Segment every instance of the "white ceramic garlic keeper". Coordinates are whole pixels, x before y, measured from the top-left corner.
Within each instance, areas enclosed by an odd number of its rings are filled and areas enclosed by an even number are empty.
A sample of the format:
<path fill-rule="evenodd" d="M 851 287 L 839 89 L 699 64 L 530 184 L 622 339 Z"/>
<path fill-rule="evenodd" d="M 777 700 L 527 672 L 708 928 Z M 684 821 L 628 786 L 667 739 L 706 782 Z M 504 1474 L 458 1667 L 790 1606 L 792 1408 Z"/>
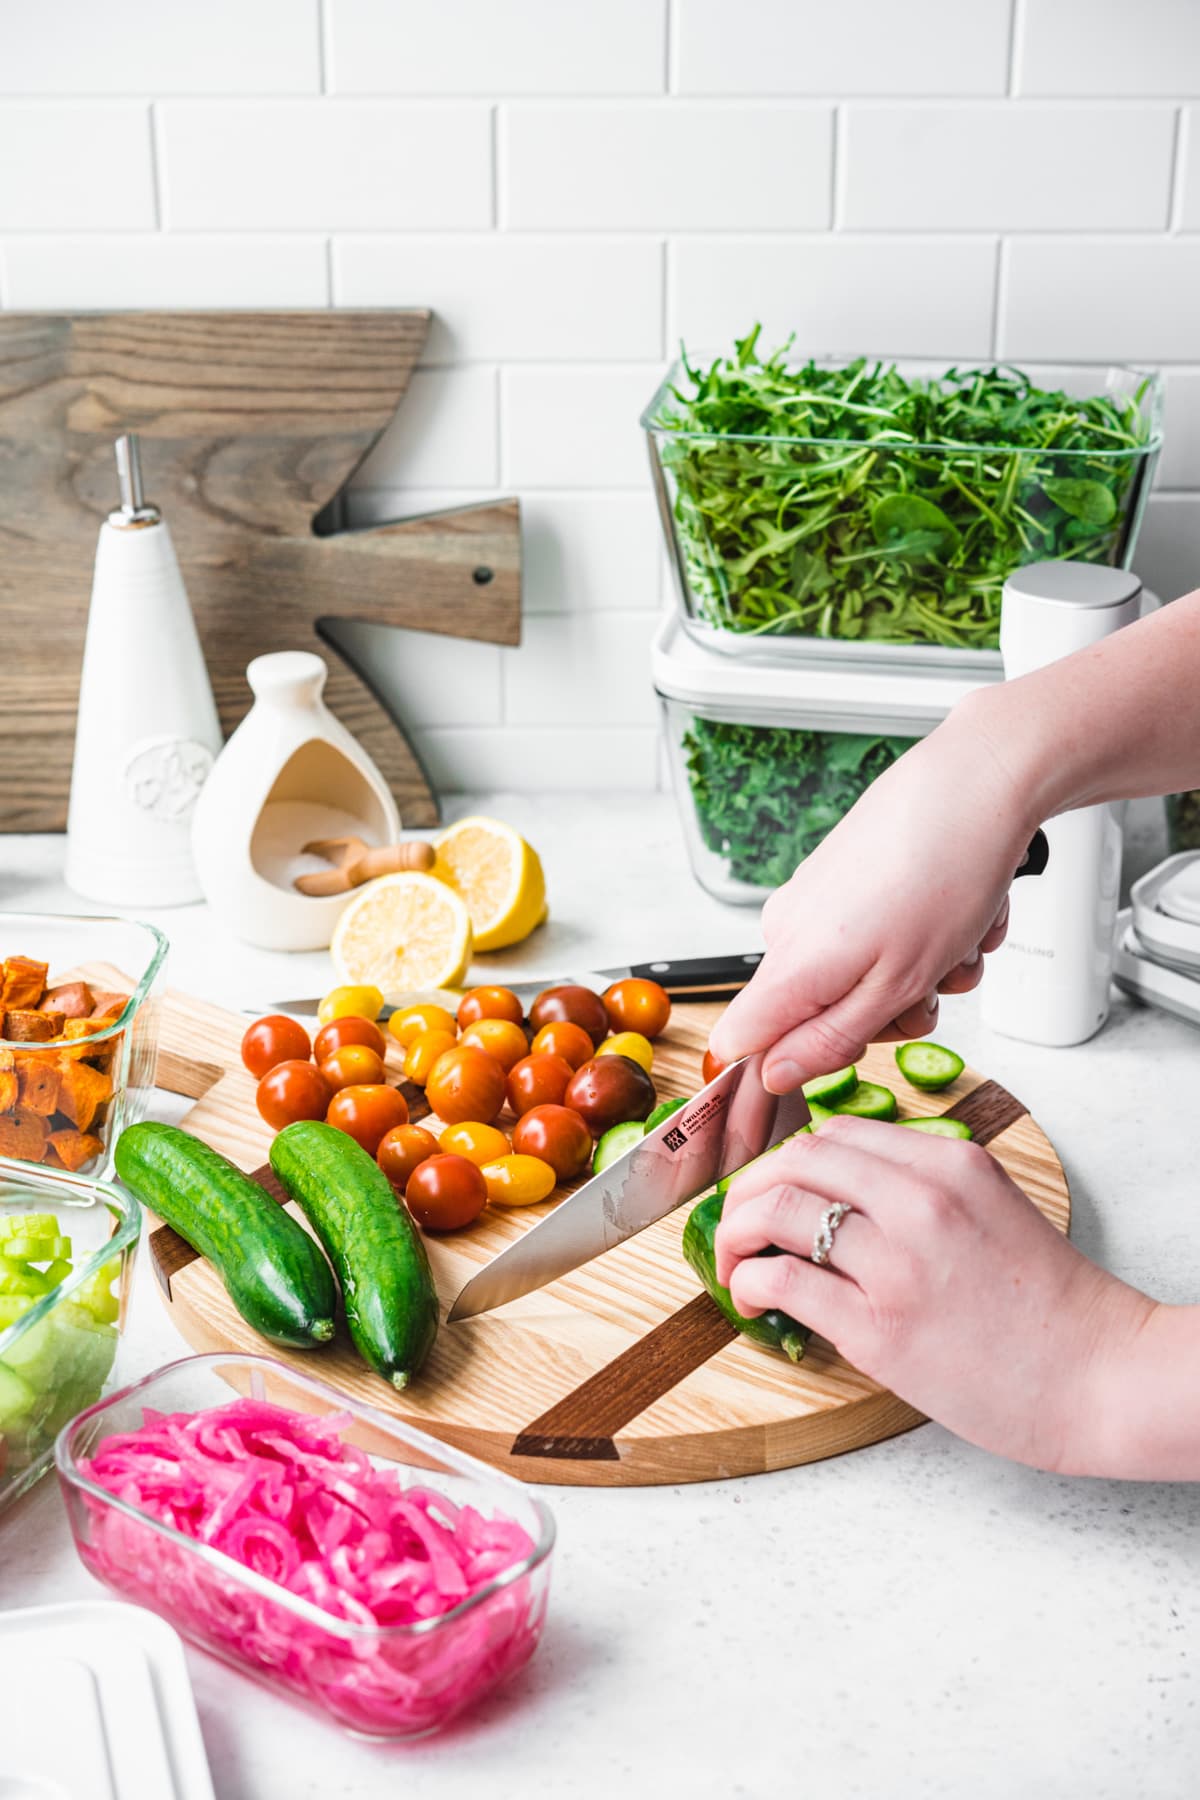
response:
<path fill-rule="evenodd" d="M 281 651 L 254 659 L 246 671 L 256 701 L 223 750 L 197 804 L 192 835 L 195 863 L 205 897 L 217 918 L 237 937 L 263 948 L 300 951 L 326 948 L 349 894 L 312 898 L 297 892 L 294 876 L 326 865 L 301 853 L 305 842 L 353 833 L 370 845 L 393 843 L 400 837 L 400 814 L 378 768 L 321 700 L 328 669 L 318 654 Z"/>

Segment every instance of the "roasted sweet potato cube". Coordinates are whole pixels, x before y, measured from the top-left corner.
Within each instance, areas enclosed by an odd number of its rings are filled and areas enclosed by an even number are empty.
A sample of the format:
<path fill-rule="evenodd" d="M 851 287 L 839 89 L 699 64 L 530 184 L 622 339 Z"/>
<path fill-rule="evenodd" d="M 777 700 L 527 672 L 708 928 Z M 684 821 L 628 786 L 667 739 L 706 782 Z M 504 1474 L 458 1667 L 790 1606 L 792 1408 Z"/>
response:
<path fill-rule="evenodd" d="M 63 1023 L 62 1015 L 30 1009 L 5 1010 L 3 1035 L 8 1040 L 18 1042 L 47 1042 L 61 1034 Z"/>
<path fill-rule="evenodd" d="M 75 1172 L 103 1152 L 103 1142 L 99 1136 L 70 1129 L 51 1131 L 46 1142 L 46 1161 L 58 1161 L 66 1169 Z"/>
<path fill-rule="evenodd" d="M 17 1067 L 18 1095 L 20 1105 L 32 1112 L 48 1117 L 56 1112 L 61 1081 L 60 1071 L 56 1059 L 49 1056 L 43 1057 L 33 1053 L 20 1057 Z"/>
<path fill-rule="evenodd" d="M 90 1017 L 95 1003 L 95 996 L 86 982 L 77 981 L 59 985 L 48 990 L 40 1004 L 40 1010 L 57 1011 L 70 1021 Z"/>
<path fill-rule="evenodd" d="M 96 1118 L 98 1111 L 112 1095 L 112 1084 L 107 1074 L 83 1061 L 75 1061 L 61 1058 L 58 1111 L 81 1132 L 86 1132 Z"/>
<path fill-rule="evenodd" d="M 93 1005 L 91 1015 L 93 1019 L 112 1017 L 118 1017 L 124 1009 L 129 998 L 128 994 L 109 991 L 93 991 Z"/>
<path fill-rule="evenodd" d="M 48 1120 L 44 1117 L 19 1106 L 0 1117 L 0 1156 L 35 1162 L 43 1161 L 49 1133 Z"/>
<path fill-rule="evenodd" d="M 3 978 L 0 984 L 0 1007 L 5 1011 L 37 1008 L 45 990 L 48 964 L 22 956 L 15 956 L 6 958 L 3 964 Z"/>
<path fill-rule="evenodd" d="M 7 1049 L 0 1049 L 0 1112 L 8 1112 L 17 1104 L 19 1096 L 19 1084 L 14 1053 Z"/>

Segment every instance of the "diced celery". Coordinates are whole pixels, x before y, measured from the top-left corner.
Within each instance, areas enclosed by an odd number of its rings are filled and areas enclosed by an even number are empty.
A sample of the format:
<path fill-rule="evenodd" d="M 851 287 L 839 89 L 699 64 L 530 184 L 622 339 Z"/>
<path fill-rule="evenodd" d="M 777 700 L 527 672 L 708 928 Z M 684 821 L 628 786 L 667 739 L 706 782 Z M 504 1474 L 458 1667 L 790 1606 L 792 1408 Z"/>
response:
<path fill-rule="evenodd" d="M 0 1240 L 6 1240 L 11 1237 L 45 1239 L 55 1239 L 59 1234 L 59 1221 L 53 1213 L 0 1213 Z"/>
<path fill-rule="evenodd" d="M 0 1296 L 19 1294 L 41 1295 L 50 1291 L 52 1285 L 42 1273 L 21 1262 L 11 1261 L 0 1255 Z"/>
<path fill-rule="evenodd" d="M 21 1260 L 29 1262 L 60 1261 L 70 1258 L 72 1253 L 71 1239 L 60 1235 L 40 1237 L 14 1235 L 5 1240 L 3 1246 L 3 1255 L 10 1260 Z"/>

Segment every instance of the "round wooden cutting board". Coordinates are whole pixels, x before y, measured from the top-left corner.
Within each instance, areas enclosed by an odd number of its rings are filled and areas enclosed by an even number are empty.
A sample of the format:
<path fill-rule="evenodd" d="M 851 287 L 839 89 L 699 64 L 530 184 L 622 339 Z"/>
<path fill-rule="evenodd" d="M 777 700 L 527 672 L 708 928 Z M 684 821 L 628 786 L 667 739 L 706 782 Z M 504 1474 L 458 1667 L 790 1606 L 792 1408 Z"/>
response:
<path fill-rule="evenodd" d="M 196 1350 L 265 1353 L 529 1482 L 586 1485 L 671 1484 L 762 1472 L 812 1461 L 878 1441 L 921 1423 L 923 1416 L 845 1363 L 826 1342 L 814 1338 L 799 1366 L 734 1336 L 680 1254 L 686 1207 L 562 1280 L 488 1315 L 442 1329 L 426 1368 L 411 1389 L 399 1395 L 364 1366 L 344 1336 L 326 1350 L 296 1354 L 269 1345 L 237 1315 L 213 1269 L 164 1225 L 151 1233 L 150 1249 L 163 1296 L 182 1335 Z M 159 1084 L 197 1099 L 182 1124 L 249 1172 L 263 1168 L 272 1134 L 256 1114 L 253 1080 L 241 1066 L 238 1048 L 247 1020 L 200 1001 L 170 994 L 162 1018 Z M 1055 1150 L 1019 1101 L 970 1068 L 939 1096 L 921 1095 L 899 1077 L 890 1046 L 873 1046 L 860 1065 L 861 1074 L 894 1088 L 904 1116 L 950 1111 L 962 1117 L 1057 1228 L 1066 1232 L 1071 1212 L 1067 1184 Z M 489 1210 L 471 1230 L 427 1241 L 444 1313 L 470 1275 L 545 1213 L 551 1203 L 519 1211 Z M 656 1051 L 655 1082 L 663 1098 L 698 1090 L 700 1061 L 718 1006 L 680 1005 Z"/>

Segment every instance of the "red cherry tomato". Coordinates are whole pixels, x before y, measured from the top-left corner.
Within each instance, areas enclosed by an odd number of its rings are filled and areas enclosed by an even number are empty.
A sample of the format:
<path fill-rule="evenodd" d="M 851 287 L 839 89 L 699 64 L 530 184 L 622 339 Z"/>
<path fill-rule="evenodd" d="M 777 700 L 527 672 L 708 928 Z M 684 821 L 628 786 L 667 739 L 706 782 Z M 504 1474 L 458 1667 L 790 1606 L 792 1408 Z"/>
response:
<path fill-rule="evenodd" d="M 706 1085 L 725 1069 L 728 1065 L 716 1057 L 711 1050 L 705 1049 L 702 1065 L 702 1081 Z"/>
<path fill-rule="evenodd" d="M 582 1172 L 591 1159 L 593 1146 L 590 1131 L 578 1112 L 564 1105 L 544 1104 L 532 1108 L 520 1117 L 512 1133 L 512 1150 L 517 1153 L 537 1158 L 550 1165 L 559 1180 L 569 1180 Z"/>
<path fill-rule="evenodd" d="M 372 1021 L 351 1014 L 332 1020 L 321 1028 L 314 1041 L 313 1054 L 318 1066 L 347 1045 L 361 1045 L 373 1050 L 382 1060 L 385 1054 L 386 1040 L 380 1027 Z"/>
<path fill-rule="evenodd" d="M 384 1067 L 382 1059 L 373 1048 L 361 1043 L 349 1043 L 319 1062 L 319 1067 L 333 1091 L 337 1091 L 348 1086 L 383 1083 Z"/>
<path fill-rule="evenodd" d="M 426 1095 L 430 1105 L 439 1118 L 450 1124 L 469 1121 L 491 1124 L 502 1110 L 505 1098 L 505 1071 L 499 1062 L 482 1050 L 469 1044 L 446 1050 L 432 1067 L 426 1086 Z"/>
<path fill-rule="evenodd" d="M 385 1135 L 393 1128 L 408 1123 L 408 1106 L 404 1096 L 396 1089 L 380 1083 L 346 1087 L 335 1093 L 329 1103 L 325 1117 L 328 1123 L 349 1135 L 374 1157 Z"/>
<path fill-rule="evenodd" d="M 516 994 L 502 986 L 483 986 L 467 991 L 457 1008 L 457 1021 L 460 1031 L 484 1018 L 504 1020 L 520 1025 L 524 1017 L 524 1008 Z"/>
<path fill-rule="evenodd" d="M 332 1091 L 324 1075 L 310 1062 L 296 1059 L 277 1064 L 260 1080 L 256 1095 L 256 1104 L 261 1117 L 277 1131 L 298 1120 L 325 1118 Z"/>
<path fill-rule="evenodd" d="M 646 1071 L 630 1058 L 617 1054 L 595 1058 L 575 1073 L 566 1091 L 565 1104 L 578 1112 L 591 1132 L 598 1137 L 616 1124 L 646 1118 L 654 1106 L 656 1097 L 654 1085 Z"/>
<path fill-rule="evenodd" d="M 391 1128 L 382 1138 L 376 1152 L 376 1162 L 396 1190 L 402 1194 L 413 1171 L 419 1164 L 438 1152 L 438 1143 L 431 1133 L 417 1125 L 405 1124 Z"/>
<path fill-rule="evenodd" d="M 451 1231 L 471 1223 L 483 1209 L 487 1200 L 487 1185 L 479 1168 L 465 1157 L 449 1154 L 435 1154 L 419 1164 L 409 1177 L 405 1192 L 406 1201 L 412 1215 L 424 1230 Z"/>
<path fill-rule="evenodd" d="M 507 1084 L 507 1101 L 514 1114 L 520 1116 L 538 1106 L 546 1104 L 561 1104 L 573 1074 L 570 1063 L 560 1056 L 541 1053 L 526 1057 L 516 1064 L 509 1074 Z"/>
<path fill-rule="evenodd" d="M 548 989 L 538 996 L 530 1010 L 530 1021 L 536 1033 L 546 1024 L 559 1020 L 568 1020 L 578 1025 L 587 1032 L 594 1046 L 598 1046 L 608 1032 L 608 1016 L 603 1001 L 594 991 L 583 986 L 567 984 Z"/>
<path fill-rule="evenodd" d="M 310 1039 L 304 1027 L 296 1021 L 283 1015 L 270 1015 L 257 1021 L 246 1030 L 241 1043 L 241 1056 L 244 1065 L 252 1075 L 260 1079 L 272 1068 L 286 1061 L 295 1060 L 306 1061 L 311 1055 Z"/>
<path fill-rule="evenodd" d="M 555 1020 L 541 1027 L 535 1035 L 530 1048 L 535 1055 L 543 1053 L 560 1056 L 568 1062 L 574 1070 L 593 1057 L 595 1048 L 589 1035 L 582 1027 L 568 1020 Z"/>
<path fill-rule="evenodd" d="M 670 1017 L 671 1003 L 666 991 L 655 981 L 631 977 L 613 984 L 604 992 L 603 1001 L 613 1032 L 632 1031 L 652 1040 L 664 1030 Z"/>

